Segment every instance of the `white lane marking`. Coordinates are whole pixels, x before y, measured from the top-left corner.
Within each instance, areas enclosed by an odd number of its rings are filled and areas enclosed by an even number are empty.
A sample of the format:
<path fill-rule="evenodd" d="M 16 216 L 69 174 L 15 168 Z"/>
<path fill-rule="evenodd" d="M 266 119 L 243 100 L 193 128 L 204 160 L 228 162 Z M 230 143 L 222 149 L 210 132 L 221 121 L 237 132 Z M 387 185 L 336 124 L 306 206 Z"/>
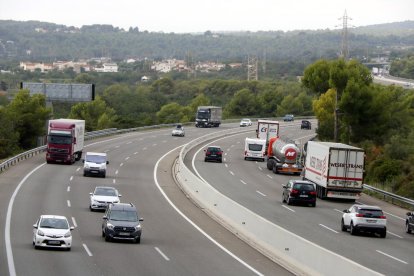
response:
<path fill-rule="evenodd" d="M 168 140 L 163 140 L 162 143 L 166 143 L 167 141 Z"/>
<path fill-rule="evenodd" d="M 116 170 L 115 174 L 118 174 L 118 170 Z"/>
<path fill-rule="evenodd" d="M 73 176 L 71 176 L 70 179 L 71 182 L 73 180 Z"/>
<path fill-rule="evenodd" d="M 134 155 L 138 154 L 138 152 L 134 152 Z"/>
<path fill-rule="evenodd" d="M 132 141 L 130 141 L 126 143 L 128 145 L 132 143 Z"/>
<path fill-rule="evenodd" d="M 225 156 L 227 156 L 227 153 L 225 153 Z"/>
<path fill-rule="evenodd" d="M 393 214 L 386 212 L 384 212 L 385 214 L 399 219 L 403 221 L 407 220 L 406 219 Z"/>
<path fill-rule="evenodd" d="M 15 267 L 14 260 L 11 243 L 10 234 L 11 218 L 13 206 L 17 194 L 21 187 L 25 182 L 33 173 L 46 164 L 47 163 L 43 163 L 35 168 L 22 179 L 14 191 L 10 199 L 7 210 L 5 228 L 5 241 L 7 260 L 8 265 L 9 273 L 10 276 L 16 276 L 16 272 Z"/>
<path fill-rule="evenodd" d="M 71 187 L 69 185 L 67 188 L 67 192 L 70 192 Z"/>
<path fill-rule="evenodd" d="M 117 145 L 116 147 L 115 145 L 115 148 L 119 148 L 120 146 L 121 145 Z"/>
<path fill-rule="evenodd" d="M 71 203 L 70 200 L 67 200 L 67 206 L 70 207 L 71 207 Z"/>
<path fill-rule="evenodd" d="M 171 261 L 170 260 L 158 247 L 154 247 L 157 252 L 167 261 Z"/>
<path fill-rule="evenodd" d="M 153 147 L 156 147 L 158 145 L 156 144 L 152 144 Z"/>
<path fill-rule="evenodd" d="M 292 212 L 294 212 L 296 211 L 290 208 L 285 205 L 282 205 L 282 208 L 283 206 L 286 210 L 287 209 Z"/>
<path fill-rule="evenodd" d="M 240 181 L 241 183 L 245 185 L 247 185 L 247 183 L 245 181 L 241 180 Z"/>
<path fill-rule="evenodd" d="M 226 161 L 226 158 L 223 158 L 224 161 Z"/>
<path fill-rule="evenodd" d="M 179 215 L 180 215 L 190 224 L 197 230 L 213 243 L 225 252 L 243 265 L 257 275 L 264 276 L 263 274 L 258 271 L 238 257 L 233 253 L 226 248 L 215 240 L 204 231 L 184 214 L 180 211 L 168 197 L 164 191 L 162 189 L 158 181 L 157 176 L 157 171 L 159 164 L 167 155 L 183 146 L 179 146 L 175 148 L 166 153 L 159 159 L 157 161 L 155 165 L 153 175 L 155 183 L 157 187 L 166 200 L 176 211 Z M 193 167 L 194 165 L 194 157 L 192 163 L 193 161 Z"/>
<path fill-rule="evenodd" d="M 388 233 L 401 239 L 403 239 L 403 237 L 389 231 L 387 231 Z"/>
<path fill-rule="evenodd" d="M 271 175 L 267 174 L 266 176 L 270 178 L 270 179 L 274 179 L 273 178 Z"/>
<path fill-rule="evenodd" d="M 72 218 L 73 225 L 76 229 L 77 225 L 76 221 L 74 217 L 72 217 Z"/>
<path fill-rule="evenodd" d="M 234 172 L 230 171 L 228 172 L 234 176 L 235 175 Z"/>
<path fill-rule="evenodd" d="M 240 144 L 240 141 L 238 141 L 237 144 Z"/>
<path fill-rule="evenodd" d="M 78 172 L 81 168 L 79 166 L 76 171 Z"/>
<path fill-rule="evenodd" d="M 225 164 L 226 169 L 228 166 L 228 164 Z"/>
<path fill-rule="evenodd" d="M 93 255 L 89 249 L 86 244 L 82 244 L 85 250 L 90 257 L 94 256 Z"/>
<path fill-rule="evenodd" d="M 147 147 L 144 147 L 143 150 L 147 150 Z"/>
<path fill-rule="evenodd" d="M 393 256 L 383 252 L 379 250 L 377 250 L 375 251 L 386 256 L 390 258 L 405 264 L 408 264 L 408 262 L 404 261 Z"/>
<path fill-rule="evenodd" d="M 320 226 L 331 231 L 335 233 L 339 233 L 339 232 L 329 227 L 322 224 L 319 224 Z"/>
<path fill-rule="evenodd" d="M 113 184 L 117 183 L 116 182 L 116 179 L 113 179 Z"/>
<path fill-rule="evenodd" d="M 262 167 L 258 167 L 258 168 L 261 172 L 263 170 Z"/>
<path fill-rule="evenodd" d="M 120 166 L 121 168 L 123 165 L 123 163 L 121 163 Z"/>
<path fill-rule="evenodd" d="M 127 160 L 131 158 L 129 156 L 124 159 Z"/>
<path fill-rule="evenodd" d="M 261 195 L 265 197 L 267 196 L 263 193 L 257 190 L 256 192 Z"/>
<path fill-rule="evenodd" d="M 344 212 L 338 209 L 333 209 L 338 212 L 342 213 Z"/>

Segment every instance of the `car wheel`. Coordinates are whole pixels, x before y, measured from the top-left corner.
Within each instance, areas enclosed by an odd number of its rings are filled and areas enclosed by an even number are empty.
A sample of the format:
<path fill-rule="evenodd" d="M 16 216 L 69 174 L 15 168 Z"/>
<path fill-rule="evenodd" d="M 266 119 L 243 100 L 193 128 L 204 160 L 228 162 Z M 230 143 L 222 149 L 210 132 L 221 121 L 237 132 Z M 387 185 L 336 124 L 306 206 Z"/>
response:
<path fill-rule="evenodd" d="M 311 207 L 316 207 L 316 202 L 314 203 L 313 204 L 312 202 Z"/>
<path fill-rule="evenodd" d="M 91 206 L 90 204 L 89 208 L 92 213 L 93 210 Z"/>
<path fill-rule="evenodd" d="M 111 238 L 109 237 L 110 236 L 105 234 L 105 241 L 107 242 L 111 241 Z"/>
<path fill-rule="evenodd" d="M 222 163 L 222 159 L 221 160 L 220 158 L 219 163 Z"/>
<path fill-rule="evenodd" d="M 380 237 L 382 238 L 386 238 L 387 231 L 385 230 L 387 229 L 383 229 L 380 233 Z"/>
<path fill-rule="evenodd" d="M 71 251 L 71 247 L 70 247 L 65 250 L 70 251 Z"/>
<path fill-rule="evenodd" d="M 347 231 L 347 229 L 344 223 L 344 221 L 342 218 L 341 223 L 341 230 L 345 232 Z"/>
<path fill-rule="evenodd" d="M 105 237 L 105 234 L 103 230 L 102 233 L 102 237 Z"/>
<path fill-rule="evenodd" d="M 411 230 L 408 222 L 406 222 L 406 233 L 411 233 Z"/>
<path fill-rule="evenodd" d="M 140 237 L 139 237 L 135 239 L 135 243 L 140 244 Z"/>
<path fill-rule="evenodd" d="M 205 158 L 204 161 L 207 162 L 207 158 Z"/>
<path fill-rule="evenodd" d="M 357 233 L 357 229 L 354 227 L 353 222 L 351 222 L 350 227 L 350 234 L 352 235 L 356 235 Z"/>

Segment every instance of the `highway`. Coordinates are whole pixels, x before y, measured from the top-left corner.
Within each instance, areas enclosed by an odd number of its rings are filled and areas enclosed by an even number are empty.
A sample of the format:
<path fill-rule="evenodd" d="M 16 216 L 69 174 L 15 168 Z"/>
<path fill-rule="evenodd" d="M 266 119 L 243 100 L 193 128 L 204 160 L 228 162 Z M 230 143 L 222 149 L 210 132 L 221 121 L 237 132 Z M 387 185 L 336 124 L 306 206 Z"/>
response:
<path fill-rule="evenodd" d="M 180 148 L 189 141 L 199 136 L 237 125 L 223 126 L 217 129 L 197 129 L 193 127 L 186 127 L 186 137 L 171 137 L 171 129 L 164 129 L 132 133 L 89 141 L 84 151 L 108 152 L 109 163 L 107 178 L 83 177 L 81 160 L 72 165 L 46 164 L 44 154 L 35 156 L 12 167 L 0 175 L 0 209 L 1 233 L 0 275 L 212 275 L 290 275 L 292 274 L 254 250 L 208 217 L 187 198 L 174 183 L 172 175 L 172 167 Z M 97 185 L 106 185 L 116 187 L 122 195 L 121 201 L 134 203 L 138 208 L 140 216 L 144 218 L 141 244 L 121 242 L 105 242 L 101 235 L 101 225 L 103 213 L 89 211 L 89 194 Z M 41 214 L 54 214 L 66 216 L 74 227 L 73 233 L 73 246 L 71 252 L 45 249 L 35 250 L 32 245 L 32 226 Z"/>
<path fill-rule="evenodd" d="M 292 178 L 300 178 L 297 176 L 277 175 L 266 169 L 266 162 L 244 161 L 243 154 L 245 137 L 254 137 L 254 128 L 251 128 L 251 133 L 222 138 L 208 142 L 195 149 L 185 159 L 187 166 L 192 167 L 194 172 L 223 194 L 259 215 L 291 232 L 327 249 L 373 270 L 386 275 L 411 275 L 414 270 L 414 263 L 411 258 L 414 254 L 414 235 L 406 234 L 404 228 L 405 214 L 407 210 L 402 209 L 364 195 L 358 202 L 373 205 L 381 206 L 387 217 L 387 236 L 384 240 L 376 236 L 362 235 L 356 237 L 341 231 L 340 222 L 343 210 L 349 208 L 353 203 L 330 200 L 318 200 L 316 208 L 300 206 L 293 206 L 282 203 L 282 185 Z M 302 141 L 309 139 L 311 130 L 301 130 L 298 123 L 281 123 L 280 133 L 282 137 L 289 139 L 298 139 Z M 220 145 L 225 153 L 225 159 L 222 164 L 218 163 L 204 163 L 202 149 L 210 144 Z"/>

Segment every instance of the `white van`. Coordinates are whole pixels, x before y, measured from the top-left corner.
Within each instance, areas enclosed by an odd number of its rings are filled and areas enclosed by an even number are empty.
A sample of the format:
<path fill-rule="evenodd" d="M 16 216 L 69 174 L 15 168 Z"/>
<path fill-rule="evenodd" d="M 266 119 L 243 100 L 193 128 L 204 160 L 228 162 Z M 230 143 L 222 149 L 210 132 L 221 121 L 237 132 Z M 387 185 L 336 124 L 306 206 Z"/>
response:
<path fill-rule="evenodd" d="M 245 141 L 244 160 L 251 159 L 258 159 L 262 161 L 265 161 L 266 140 L 262 139 L 252 138 L 246 138 Z"/>
<path fill-rule="evenodd" d="M 86 176 L 91 175 L 95 175 L 100 176 L 105 178 L 106 174 L 107 164 L 109 164 L 109 162 L 107 159 L 107 154 L 105 153 L 91 152 L 86 152 L 85 156 L 83 160 L 84 166 L 84 170 L 83 175 Z"/>

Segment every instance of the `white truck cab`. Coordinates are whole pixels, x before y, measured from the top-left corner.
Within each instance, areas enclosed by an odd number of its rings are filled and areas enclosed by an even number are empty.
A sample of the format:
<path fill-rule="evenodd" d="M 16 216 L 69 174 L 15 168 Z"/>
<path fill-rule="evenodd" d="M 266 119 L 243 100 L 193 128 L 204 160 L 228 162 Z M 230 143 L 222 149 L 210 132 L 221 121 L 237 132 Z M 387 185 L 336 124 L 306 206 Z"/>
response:
<path fill-rule="evenodd" d="M 86 152 L 85 156 L 83 160 L 84 166 L 84 170 L 83 175 L 86 176 L 91 175 L 95 175 L 100 176 L 105 178 L 106 176 L 107 164 L 109 164 L 109 162 L 107 159 L 107 154 L 105 153 L 91 152 Z"/>

